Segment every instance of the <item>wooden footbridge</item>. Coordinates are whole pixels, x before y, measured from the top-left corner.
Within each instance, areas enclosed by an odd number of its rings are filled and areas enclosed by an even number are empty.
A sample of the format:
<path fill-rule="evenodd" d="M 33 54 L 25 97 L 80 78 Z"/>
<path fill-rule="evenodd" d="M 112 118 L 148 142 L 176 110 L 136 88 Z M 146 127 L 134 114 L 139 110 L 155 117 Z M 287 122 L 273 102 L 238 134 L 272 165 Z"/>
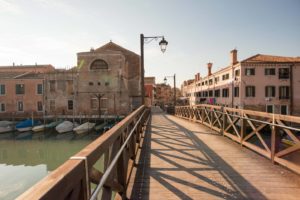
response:
<path fill-rule="evenodd" d="M 152 108 L 152 113 L 146 107 L 141 107 L 123 120 L 117 125 L 93 142 L 19 197 L 18 199 L 137 199 L 251 199 L 299 199 L 300 189 L 300 167 L 299 152 L 300 146 L 298 125 L 300 121 L 300 117 L 285 116 L 237 109 L 206 105 L 194 107 L 176 107 L 175 116 L 165 114 L 157 107 Z"/>

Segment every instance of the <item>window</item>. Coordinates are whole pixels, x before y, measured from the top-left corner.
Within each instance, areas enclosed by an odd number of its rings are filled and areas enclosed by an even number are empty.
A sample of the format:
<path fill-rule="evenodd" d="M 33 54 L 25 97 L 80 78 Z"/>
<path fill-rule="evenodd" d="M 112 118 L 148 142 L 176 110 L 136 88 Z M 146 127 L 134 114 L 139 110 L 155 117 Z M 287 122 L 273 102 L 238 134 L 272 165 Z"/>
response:
<path fill-rule="evenodd" d="M 222 80 L 226 80 L 229 79 L 229 73 L 227 74 L 222 75 Z"/>
<path fill-rule="evenodd" d="M 103 60 L 99 59 L 97 60 L 96 60 L 91 64 L 90 68 L 91 70 L 95 70 L 108 69 L 108 64 Z"/>
<path fill-rule="evenodd" d="M 255 97 L 255 86 L 246 86 L 246 97 Z"/>
<path fill-rule="evenodd" d="M 245 71 L 245 75 L 248 76 L 255 75 L 255 68 L 246 68 Z"/>
<path fill-rule="evenodd" d="M 98 108 L 98 102 L 97 98 L 91 98 L 91 105 L 90 103 L 91 107 L 92 110 L 97 110 Z"/>
<path fill-rule="evenodd" d="M 55 80 L 50 80 L 49 82 L 50 92 L 55 92 Z"/>
<path fill-rule="evenodd" d="M 106 98 L 101 98 L 101 109 L 106 110 L 107 110 L 108 106 L 108 99 Z"/>
<path fill-rule="evenodd" d="M 53 112 L 55 111 L 55 100 L 50 100 L 50 111 Z"/>
<path fill-rule="evenodd" d="M 279 99 L 289 99 L 289 86 L 280 86 L 279 89 Z"/>
<path fill-rule="evenodd" d="M 276 73 L 275 68 L 265 68 L 265 75 L 276 75 Z"/>
<path fill-rule="evenodd" d="M 229 97 L 229 89 L 227 88 L 223 89 L 222 90 L 222 97 Z"/>
<path fill-rule="evenodd" d="M 22 101 L 18 101 L 17 104 L 17 111 L 21 112 L 24 111 L 23 102 Z"/>
<path fill-rule="evenodd" d="M 220 97 L 220 89 L 216 90 L 215 91 L 215 97 Z"/>
<path fill-rule="evenodd" d="M 41 101 L 38 101 L 37 104 L 37 111 L 41 112 L 42 110 L 43 112 L 43 105 Z"/>
<path fill-rule="evenodd" d="M 213 97 L 213 90 L 210 90 L 209 93 L 209 97 Z"/>
<path fill-rule="evenodd" d="M 0 84 L 0 95 L 5 95 L 5 91 L 6 93 L 5 89 L 5 85 L 4 84 Z"/>
<path fill-rule="evenodd" d="M 105 86 L 109 86 L 109 82 L 105 82 Z"/>
<path fill-rule="evenodd" d="M 216 84 L 219 80 L 219 77 L 215 77 L 215 82 Z"/>
<path fill-rule="evenodd" d="M 204 81 L 203 80 L 202 85 L 204 85 Z"/>
<path fill-rule="evenodd" d="M 92 86 L 95 84 L 93 82 L 89 82 L 89 85 Z"/>
<path fill-rule="evenodd" d="M 212 85 L 213 83 L 213 79 L 210 79 L 209 81 L 209 85 Z"/>
<path fill-rule="evenodd" d="M 240 69 L 236 70 L 235 71 L 235 77 L 241 76 L 240 75 Z"/>
<path fill-rule="evenodd" d="M 276 94 L 275 93 L 276 89 L 275 86 L 266 86 L 265 89 L 265 97 L 275 97 Z"/>
<path fill-rule="evenodd" d="M 208 83 L 208 81 L 205 81 L 205 85 L 209 84 Z"/>
<path fill-rule="evenodd" d="M 73 100 L 68 100 L 68 110 L 73 110 Z"/>
<path fill-rule="evenodd" d="M 281 105 L 280 108 L 280 114 L 285 115 L 289 114 L 288 113 L 288 106 L 286 105 Z"/>
<path fill-rule="evenodd" d="M 266 112 L 269 113 L 273 113 L 274 111 L 274 106 L 272 105 L 266 105 Z"/>
<path fill-rule="evenodd" d="M 102 85 L 101 84 L 101 82 L 98 82 L 98 86 Z"/>
<path fill-rule="evenodd" d="M 289 68 L 279 68 L 279 79 L 289 79 Z"/>
<path fill-rule="evenodd" d="M 5 112 L 6 110 L 6 108 L 4 103 L 0 103 L 0 112 Z"/>
<path fill-rule="evenodd" d="M 25 85 L 23 84 L 16 84 L 16 94 L 25 94 Z"/>
<path fill-rule="evenodd" d="M 41 95 L 42 93 L 43 95 L 43 84 L 37 84 L 37 94 Z"/>
<path fill-rule="evenodd" d="M 234 87 L 234 97 L 239 97 L 239 87 Z"/>

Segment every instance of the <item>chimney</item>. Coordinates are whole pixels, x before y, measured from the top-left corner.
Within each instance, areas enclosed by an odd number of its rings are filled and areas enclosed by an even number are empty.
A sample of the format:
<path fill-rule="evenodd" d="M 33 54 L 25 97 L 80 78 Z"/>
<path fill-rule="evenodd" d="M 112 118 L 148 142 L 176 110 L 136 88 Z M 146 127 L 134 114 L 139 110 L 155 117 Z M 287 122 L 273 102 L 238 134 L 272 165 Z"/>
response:
<path fill-rule="evenodd" d="M 207 62 L 208 72 L 208 76 L 212 75 L 211 71 L 213 63 L 209 62 L 208 64 Z"/>
<path fill-rule="evenodd" d="M 197 74 L 195 74 L 195 81 L 197 81 Z"/>
<path fill-rule="evenodd" d="M 197 73 L 197 78 L 199 82 L 200 79 L 200 73 Z"/>
<path fill-rule="evenodd" d="M 238 63 L 237 58 L 237 50 L 235 49 L 233 49 L 230 53 L 231 65 L 236 65 L 234 64 Z"/>

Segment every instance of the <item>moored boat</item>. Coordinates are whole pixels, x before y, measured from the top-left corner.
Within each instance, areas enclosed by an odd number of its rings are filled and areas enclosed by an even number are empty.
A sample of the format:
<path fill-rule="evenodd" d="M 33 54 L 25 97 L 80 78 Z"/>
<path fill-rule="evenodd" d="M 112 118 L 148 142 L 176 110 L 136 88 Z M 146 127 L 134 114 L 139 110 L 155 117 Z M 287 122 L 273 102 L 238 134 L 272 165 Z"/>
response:
<path fill-rule="evenodd" d="M 14 130 L 14 123 L 10 121 L 0 121 L 0 133 L 5 133 L 10 132 Z"/>
<path fill-rule="evenodd" d="M 54 128 L 58 125 L 64 121 L 62 120 L 57 120 L 59 121 L 55 121 L 45 125 L 45 128 L 49 129 Z"/>
<path fill-rule="evenodd" d="M 44 131 L 45 127 L 45 125 L 37 125 L 39 126 L 34 126 L 32 129 L 33 132 L 39 132 Z"/>
<path fill-rule="evenodd" d="M 22 132 L 32 130 L 32 127 L 35 126 L 39 125 L 40 123 L 41 122 L 30 119 L 28 119 L 20 122 L 16 125 L 16 129 L 20 132 Z"/>
<path fill-rule="evenodd" d="M 101 131 L 107 124 L 107 122 L 104 122 L 100 124 L 95 126 L 94 129 L 97 131 Z"/>
<path fill-rule="evenodd" d="M 82 124 L 79 126 L 73 129 L 73 131 L 77 133 L 78 134 L 82 134 L 87 132 L 93 129 L 95 125 L 95 123 L 85 122 L 87 123 Z"/>
<path fill-rule="evenodd" d="M 74 127 L 75 128 L 76 127 L 76 123 L 73 124 L 73 123 L 69 121 L 65 121 L 56 126 L 56 128 L 55 128 L 58 133 L 63 133 L 72 131 Z"/>

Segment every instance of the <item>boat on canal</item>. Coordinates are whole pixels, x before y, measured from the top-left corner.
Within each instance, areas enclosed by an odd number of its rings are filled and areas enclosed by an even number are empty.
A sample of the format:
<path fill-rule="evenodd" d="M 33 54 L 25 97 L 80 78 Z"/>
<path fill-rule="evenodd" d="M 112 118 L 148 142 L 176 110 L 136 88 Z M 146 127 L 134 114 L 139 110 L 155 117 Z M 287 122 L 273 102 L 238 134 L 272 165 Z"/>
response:
<path fill-rule="evenodd" d="M 16 126 L 16 129 L 20 132 L 29 131 L 33 129 L 31 128 L 40 124 L 40 122 L 35 120 L 29 119 L 19 122 Z"/>
<path fill-rule="evenodd" d="M 56 126 L 56 128 L 55 128 L 58 133 L 64 133 L 72 131 L 73 129 L 74 128 L 78 126 L 77 123 L 73 123 L 70 121 L 65 121 Z"/>
<path fill-rule="evenodd" d="M 3 133 L 5 133 L 10 132 L 14 130 L 14 122 L 8 121 L 0 121 L 0 134 Z"/>
<path fill-rule="evenodd" d="M 85 122 L 87 123 L 82 124 L 79 126 L 74 128 L 73 131 L 77 133 L 78 134 L 83 134 L 87 132 L 88 132 L 94 128 L 95 124 L 96 123 Z"/>

